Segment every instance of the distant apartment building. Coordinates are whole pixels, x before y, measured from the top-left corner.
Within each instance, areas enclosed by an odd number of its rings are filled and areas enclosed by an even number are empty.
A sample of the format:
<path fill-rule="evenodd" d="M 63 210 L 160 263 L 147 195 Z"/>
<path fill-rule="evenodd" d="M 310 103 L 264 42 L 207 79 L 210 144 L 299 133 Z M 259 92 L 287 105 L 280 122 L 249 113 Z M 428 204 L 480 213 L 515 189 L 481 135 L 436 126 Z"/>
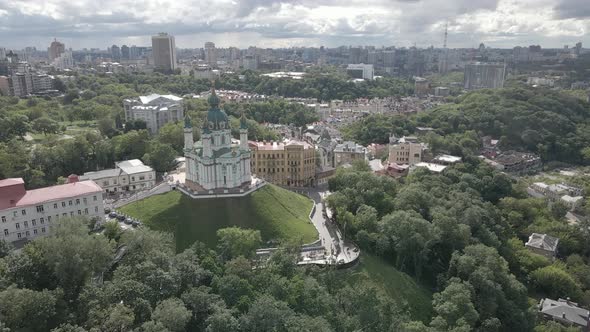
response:
<path fill-rule="evenodd" d="M 424 97 L 428 95 L 430 91 L 430 83 L 427 79 L 420 77 L 414 77 L 414 94 L 419 97 Z"/>
<path fill-rule="evenodd" d="M 92 180 L 101 187 L 106 194 L 112 194 L 128 192 L 153 188 L 156 182 L 156 175 L 154 170 L 149 166 L 144 165 L 141 161 L 136 159 L 118 162 L 115 164 L 115 168 L 92 172 L 87 172 L 80 176 L 80 180 Z"/>
<path fill-rule="evenodd" d="M 183 98 L 172 95 L 166 95 L 153 94 L 146 96 L 141 96 L 137 98 L 127 99 L 123 100 L 126 121 L 141 120 L 145 122 L 148 130 L 151 134 L 156 134 L 163 125 L 170 122 L 176 122 L 183 119 Z"/>
<path fill-rule="evenodd" d="M 160 70 L 167 71 L 171 71 L 175 70 L 176 66 L 176 55 L 175 40 L 174 36 L 169 35 L 166 33 L 160 33 L 157 35 L 152 37 L 152 52 L 154 63 L 155 68 Z"/>
<path fill-rule="evenodd" d="M 7 76 L 0 76 L 0 95 L 4 96 L 8 96 L 11 94 L 10 90 L 10 86 L 9 79 Z"/>
<path fill-rule="evenodd" d="M 49 234 L 53 223 L 60 218 L 82 216 L 92 218 L 101 218 L 104 214 L 104 208 L 102 196 L 102 189 L 92 181 L 78 181 L 77 177 L 73 175 L 68 178 L 68 183 L 59 185 L 30 190 L 25 190 L 23 178 L 11 178 L 0 180 L 0 230 L 1 228 L 0 239 L 8 242 L 25 241 Z"/>
<path fill-rule="evenodd" d="M 358 79 L 373 80 L 374 78 L 374 68 L 372 64 L 365 64 L 361 63 L 359 64 L 349 64 L 346 69 L 348 76 L 354 79 Z"/>
<path fill-rule="evenodd" d="M 315 148 L 307 142 L 294 140 L 288 140 L 284 142 L 250 142 L 249 144 L 252 155 L 251 164 L 251 168 L 252 174 L 267 181 L 278 185 L 298 187 L 311 186 L 315 186 L 316 156 Z"/>
<path fill-rule="evenodd" d="M 341 166 L 347 164 L 351 164 L 357 160 L 368 160 L 368 153 L 367 148 L 361 145 L 351 141 L 347 141 L 336 145 L 333 152 L 334 156 L 334 163 L 335 167 Z"/>
<path fill-rule="evenodd" d="M 475 62 L 477 63 L 466 64 L 464 71 L 464 88 L 468 90 L 490 88 L 488 89 L 502 88 L 504 83 L 506 68 L 506 64 L 494 63 L 487 63 Z"/>
<path fill-rule="evenodd" d="M 205 55 L 205 61 L 208 65 L 212 67 L 216 67 L 217 65 L 217 51 L 214 43 L 212 42 L 206 42 L 205 45 L 204 49 Z"/>
<path fill-rule="evenodd" d="M 52 62 L 62 54 L 65 52 L 65 44 L 61 43 L 55 39 L 54 40 L 50 45 L 48 49 L 48 54 L 49 62 Z"/>
<path fill-rule="evenodd" d="M 410 165 L 414 165 L 422 161 L 422 154 L 425 149 L 425 145 L 419 142 L 417 138 L 413 136 L 405 136 L 399 139 L 396 139 L 395 136 L 390 137 L 389 153 L 388 162 L 393 163 L 400 165 L 406 164 Z"/>

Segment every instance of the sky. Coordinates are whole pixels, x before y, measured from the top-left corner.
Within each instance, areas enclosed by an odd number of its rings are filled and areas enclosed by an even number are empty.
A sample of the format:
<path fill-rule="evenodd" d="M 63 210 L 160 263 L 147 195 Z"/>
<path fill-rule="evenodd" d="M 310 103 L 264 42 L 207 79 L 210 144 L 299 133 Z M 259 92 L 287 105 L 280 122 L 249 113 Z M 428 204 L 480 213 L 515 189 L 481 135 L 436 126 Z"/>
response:
<path fill-rule="evenodd" d="M 66 43 L 66 47 L 75 49 L 96 47 L 103 49 L 111 45 L 151 46 L 150 36 L 159 32 L 167 32 L 175 36 L 178 48 L 199 48 L 207 41 L 212 41 L 219 47 L 268 47 L 364 45 L 407 47 L 415 45 L 419 47 L 442 47 L 445 23 L 448 23 L 448 48 L 476 47 L 483 42 L 486 46 L 508 48 L 538 44 L 546 48 L 560 48 L 581 41 L 585 47 L 590 47 L 590 0 L 212 0 L 206 1 L 184 0 L 0 0 L 0 47 L 19 49 L 28 46 L 45 49 L 54 38 Z"/>

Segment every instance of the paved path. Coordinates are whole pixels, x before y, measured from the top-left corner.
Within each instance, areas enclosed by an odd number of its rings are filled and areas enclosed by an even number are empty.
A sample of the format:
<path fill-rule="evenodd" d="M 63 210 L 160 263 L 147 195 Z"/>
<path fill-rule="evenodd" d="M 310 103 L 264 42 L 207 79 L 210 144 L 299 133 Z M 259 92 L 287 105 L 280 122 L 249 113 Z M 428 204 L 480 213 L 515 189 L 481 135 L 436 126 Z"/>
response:
<path fill-rule="evenodd" d="M 315 213 L 310 217 L 313 224 L 317 230 L 322 244 L 326 251 L 326 258 L 322 264 L 343 264 L 351 262 L 358 258 L 360 251 L 356 245 L 350 241 L 346 240 L 340 231 L 337 225 L 328 219 L 326 215 L 330 213 L 324 204 L 324 200 L 330 193 L 319 189 L 311 188 L 313 189 L 297 190 L 296 191 L 305 193 L 314 201 L 315 207 Z M 313 263 L 322 263 L 316 261 Z"/>

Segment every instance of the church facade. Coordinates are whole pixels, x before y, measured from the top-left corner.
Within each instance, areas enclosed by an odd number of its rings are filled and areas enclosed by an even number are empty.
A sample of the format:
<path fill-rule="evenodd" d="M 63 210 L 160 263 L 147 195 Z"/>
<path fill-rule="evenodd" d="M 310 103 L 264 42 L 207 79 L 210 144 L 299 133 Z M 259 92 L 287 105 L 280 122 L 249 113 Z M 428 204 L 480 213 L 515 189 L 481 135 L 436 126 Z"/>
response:
<path fill-rule="evenodd" d="M 229 119 L 225 112 L 220 107 L 220 101 L 213 88 L 211 94 L 208 99 L 209 109 L 201 131 L 201 140 L 195 143 L 193 139 L 193 132 L 190 118 L 185 115 L 184 138 L 184 151 L 186 163 L 186 175 L 185 186 L 194 191 L 209 191 L 235 189 L 245 187 L 251 183 L 251 155 L 248 144 L 248 132 L 246 119 L 243 114 L 240 120 L 240 144 L 232 143 L 231 130 Z"/>

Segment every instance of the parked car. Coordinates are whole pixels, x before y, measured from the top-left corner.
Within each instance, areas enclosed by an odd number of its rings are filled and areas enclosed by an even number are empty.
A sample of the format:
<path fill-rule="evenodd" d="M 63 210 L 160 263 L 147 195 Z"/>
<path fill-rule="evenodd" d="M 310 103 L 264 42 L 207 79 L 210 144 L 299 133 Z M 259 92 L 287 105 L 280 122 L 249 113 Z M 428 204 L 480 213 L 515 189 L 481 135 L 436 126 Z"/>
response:
<path fill-rule="evenodd" d="M 105 214 L 109 214 L 111 211 L 111 209 L 109 208 L 105 208 L 104 210 Z"/>
<path fill-rule="evenodd" d="M 141 223 L 139 221 L 135 220 L 132 222 L 132 226 L 135 227 L 139 226 Z"/>
<path fill-rule="evenodd" d="M 119 221 L 123 221 L 127 218 L 123 215 L 117 215 L 116 219 L 117 218 Z"/>
<path fill-rule="evenodd" d="M 124 223 L 129 225 L 132 224 L 133 220 L 130 218 L 126 218 L 124 221 Z"/>
<path fill-rule="evenodd" d="M 118 217 L 118 214 L 117 213 L 113 211 L 114 212 L 111 212 L 107 215 L 111 218 L 114 219 Z"/>

